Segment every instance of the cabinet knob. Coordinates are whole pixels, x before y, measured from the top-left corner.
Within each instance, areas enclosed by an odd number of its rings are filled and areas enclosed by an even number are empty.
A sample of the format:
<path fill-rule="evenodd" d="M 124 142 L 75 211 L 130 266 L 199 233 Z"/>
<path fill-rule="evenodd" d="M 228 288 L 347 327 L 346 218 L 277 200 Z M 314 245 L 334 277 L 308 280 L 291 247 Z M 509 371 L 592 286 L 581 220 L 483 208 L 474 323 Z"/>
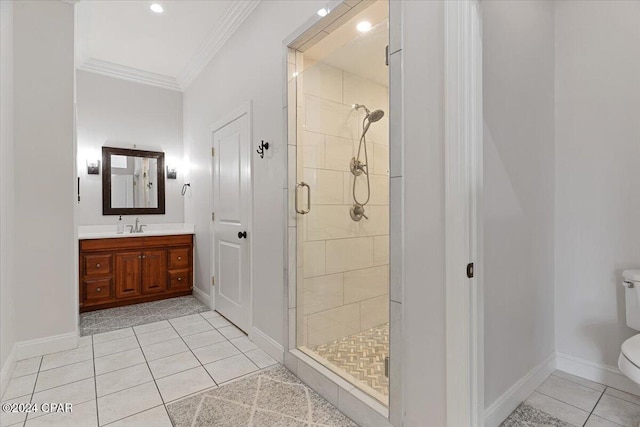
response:
<path fill-rule="evenodd" d="M 98 262 L 96 265 L 96 268 L 100 268 L 101 266 L 100 262 L 99 264 Z"/>
<path fill-rule="evenodd" d="M 99 292 L 101 291 L 101 288 L 97 288 L 96 291 Z"/>
<path fill-rule="evenodd" d="M 178 279 L 178 281 L 182 281 L 182 277 L 178 277 L 177 281 Z"/>
<path fill-rule="evenodd" d="M 183 258 L 180 256 L 178 256 L 177 259 L 180 260 Z"/>

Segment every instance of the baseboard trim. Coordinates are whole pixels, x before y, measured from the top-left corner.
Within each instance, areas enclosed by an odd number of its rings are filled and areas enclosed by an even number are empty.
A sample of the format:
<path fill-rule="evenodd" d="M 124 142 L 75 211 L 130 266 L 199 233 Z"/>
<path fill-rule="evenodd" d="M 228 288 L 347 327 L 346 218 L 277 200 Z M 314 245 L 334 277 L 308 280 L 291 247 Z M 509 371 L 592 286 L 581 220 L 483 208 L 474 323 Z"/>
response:
<path fill-rule="evenodd" d="M 211 301 L 209 295 L 200 289 L 194 286 L 192 290 L 192 293 L 194 297 L 204 304 L 210 309 L 214 309 L 211 306 Z"/>
<path fill-rule="evenodd" d="M 54 336 L 26 341 L 22 341 L 15 344 L 15 356 L 16 360 L 20 360 L 43 355 L 67 350 L 76 348 L 79 342 L 79 338 L 77 332 L 69 332 L 71 333 L 62 334 Z"/>
<path fill-rule="evenodd" d="M 271 357 L 277 361 L 282 364 L 284 363 L 284 350 L 283 346 L 278 343 L 258 328 L 253 327 L 250 337 L 254 343 L 264 351 Z"/>
<path fill-rule="evenodd" d="M 14 345 L 11 350 L 0 372 L 0 396 L 4 395 L 6 388 L 15 368 L 17 360 L 15 356 L 16 352 L 16 346 Z"/>
<path fill-rule="evenodd" d="M 530 371 L 511 387 L 492 404 L 485 410 L 484 423 L 485 427 L 497 427 L 525 400 L 535 391 L 556 368 L 556 354 L 552 353 L 542 362 Z"/>
<path fill-rule="evenodd" d="M 558 352 L 556 353 L 557 361 L 557 369 L 613 388 L 637 395 L 640 395 L 640 387 L 627 377 L 616 367 L 586 360 L 566 354 Z"/>

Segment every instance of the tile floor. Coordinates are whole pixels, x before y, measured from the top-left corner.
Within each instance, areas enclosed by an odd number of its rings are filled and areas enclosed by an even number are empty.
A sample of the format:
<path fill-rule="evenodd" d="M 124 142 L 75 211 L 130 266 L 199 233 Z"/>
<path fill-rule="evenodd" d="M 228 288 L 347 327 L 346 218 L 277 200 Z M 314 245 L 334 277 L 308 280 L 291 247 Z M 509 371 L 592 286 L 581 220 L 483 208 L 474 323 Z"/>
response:
<path fill-rule="evenodd" d="M 72 426 L 172 426 L 165 405 L 193 394 L 212 389 L 276 364 L 274 360 L 252 343 L 244 333 L 214 311 L 206 312 L 82 337 L 77 349 L 19 361 L 2 399 L 3 403 L 22 403 L 69 402 L 73 404 L 73 414 L 25 414 L 1 413 L 2 426 L 19 425 L 30 427 L 45 425 Z"/>
<path fill-rule="evenodd" d="M 560 371 L 555 371 L 524 403 L 529 406 L 539 410 L 571 426 L 598 427 L 638 427 L 640 420 L 640 397 L 627 393 Z M 563 424 L 544 423 L 535 425 L 563 425 Z M 506 423 L 505 425 L 518 425 Z M 533 425 L 535 424 L 519 424 L 523 425 Z"/>
<path fill-rule="evenodd" d="M 107 332 L 128 327 L 132 327 L 163 320 L 167 320 L 188 315 L 209 311 L 209 308 L 193 296 L 186 296 L 126 306 L 80 313 L 80 334 L 83 336 Z"/>
<path fill-rule="evenodd" d="M 389 322 L 381 325 L 332 342 L 318 346 L 312 350 L 322 358 L 350 376 L 356 382 L 360 382 L 366 386 L 366 391 L 385 404 L 388 400 L 389 381 L 385 374 L 385 359 L 389 354 Z"/>

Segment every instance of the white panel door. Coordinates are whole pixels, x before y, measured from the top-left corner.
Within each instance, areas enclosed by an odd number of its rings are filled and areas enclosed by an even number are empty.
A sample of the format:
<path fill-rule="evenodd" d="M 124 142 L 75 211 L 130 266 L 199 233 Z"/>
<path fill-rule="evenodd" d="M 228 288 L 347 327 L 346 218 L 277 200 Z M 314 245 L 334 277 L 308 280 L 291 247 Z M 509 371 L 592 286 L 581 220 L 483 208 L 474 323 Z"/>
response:
<path fill-rule="evenodd" d="M 248 230 L 250 216 L 251 168 L 248 114 L 244 114 L 223 127 L 213 132 L 213 205 L 215 216 L 213 223 L 213 249 L 215 280 L 215 309 L 241 329 L 248 332 L 250 313 L 250 258 L 249 241 L 251 237 Z"/>

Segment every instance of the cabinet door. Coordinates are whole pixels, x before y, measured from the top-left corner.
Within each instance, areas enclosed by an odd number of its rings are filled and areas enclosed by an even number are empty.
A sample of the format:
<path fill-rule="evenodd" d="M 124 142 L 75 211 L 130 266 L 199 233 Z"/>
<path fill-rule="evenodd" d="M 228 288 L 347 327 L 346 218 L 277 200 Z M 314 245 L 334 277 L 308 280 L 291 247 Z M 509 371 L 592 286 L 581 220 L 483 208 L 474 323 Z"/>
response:
<path fill-rule="evenodd" d="M 191 287 L 191 270 L 187 269 L 180 270 L 171 270 L 168 272 L 169 280 L 169 289 L 176 291 L 189 290 Z"/>
<path fill-rule="evenodd" d="M 142 253 L 142 292 L 146 294 L 166 291 L 167 285 L 167 255 L 165 250 L 149 250 Z"/>
<path fill-rule="evenodd" d="M 86 276 L 107 275 L 111 274 L 112 268 L 112 259 L 113 257 L 111 253 L 107 253 L 95 254 L 89 253 L 91 254 L 83 254 L 81 257 L 83 264 L 84 269 L 84 273 Z"/>
<path fill-rule="evenodd" d="M 191 247 L 181 247 L 175 248 L 168 249 L 169 269 L 180 269 L 189 268 L 191 265 Z"/>
<path fill-rule="evenodd" d="M 124 252 L 116 253 L 115 258 L 115 264 L 116 268 L 115 281 L 116 298 L 123 298 L 141 295 L 141 268 L 142 254 L 139 250 L 134 252 Z"/>
<path fill-rule="evenodd" d="M 112 299 L 111 286 L 112 278 L 98 278 L 96 279 L 88 279 L 83 282 L 84 286 L 83 293 L 84 301 L 87 303 L 101 303 Z"/>

